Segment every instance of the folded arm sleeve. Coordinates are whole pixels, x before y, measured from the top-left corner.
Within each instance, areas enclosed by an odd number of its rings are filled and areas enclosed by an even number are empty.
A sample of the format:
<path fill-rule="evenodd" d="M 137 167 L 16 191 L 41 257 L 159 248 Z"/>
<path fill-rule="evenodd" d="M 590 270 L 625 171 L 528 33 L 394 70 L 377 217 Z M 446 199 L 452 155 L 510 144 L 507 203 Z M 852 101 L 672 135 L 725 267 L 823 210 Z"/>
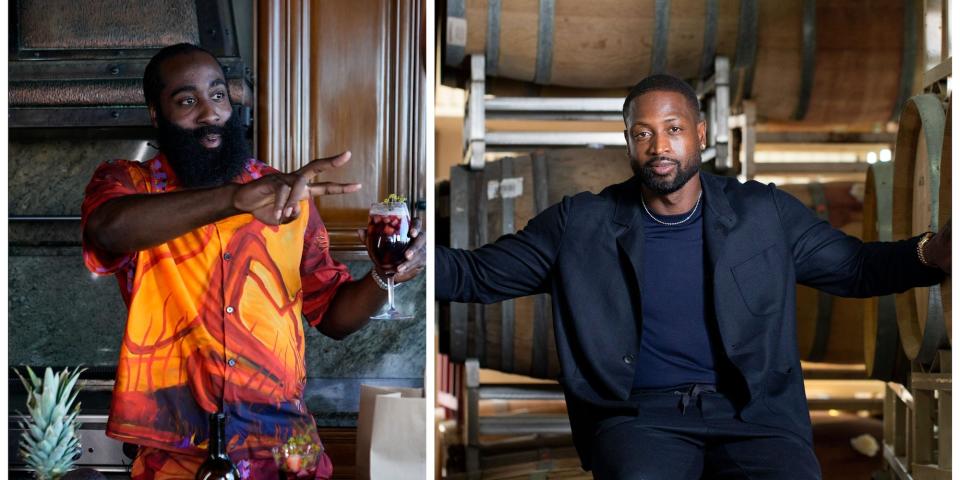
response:
<path fill-rule="evenodd" d="M 471 251 L 437 246 L 435 254 L 436 270 L 436 298 L 442 301 L 489 303 L 548 291 L 550 275 L 559 252 L 570 200 L 565 200 L 545 210 L 531 220 L 524 229 L 514 234 L 504 235 L 494 242 Z"/>
<path fill-rule="evenodd" d="M 865 243 L 832 227 L 791 195 L 776 188 L 772 189 L 789 248 L 793 251 L 797 282 L 835 295 L 849 297 L 865 297 L 898 293 L 914 287 L 933 285 L 943 280 L 943 272 L 938 269 L 924 266 L 916 256 L 916 247 L 920 237 L 891 242 L 875 242 Z"/>

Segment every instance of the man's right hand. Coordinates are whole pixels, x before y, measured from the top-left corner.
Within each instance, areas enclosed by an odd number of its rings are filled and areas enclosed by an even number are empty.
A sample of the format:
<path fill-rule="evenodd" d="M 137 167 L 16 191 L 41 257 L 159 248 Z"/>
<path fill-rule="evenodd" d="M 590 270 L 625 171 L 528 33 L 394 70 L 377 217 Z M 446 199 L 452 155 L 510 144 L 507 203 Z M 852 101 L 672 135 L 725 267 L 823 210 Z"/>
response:
<path fill-rule="evenodd" d="M 352 154 L 348 151 L 335 156 L 314 160 L 292 173 L 283 173 L 265 176 L 255 181 L 237 187 L 233 196 L 233 205 L 239 211 L 252 214 L 255 218 L 265 224 L 276 225 L 287 223 L 296 219 L 301 212 L 299 201 L 311 197 L 332 194 L 352 193 L 360 190 L 361 185 L 357 183 L 345 183 L 325 182 L 311 183 L 312 178 L 321 173 L 342 166 L 350 160 Z"/>

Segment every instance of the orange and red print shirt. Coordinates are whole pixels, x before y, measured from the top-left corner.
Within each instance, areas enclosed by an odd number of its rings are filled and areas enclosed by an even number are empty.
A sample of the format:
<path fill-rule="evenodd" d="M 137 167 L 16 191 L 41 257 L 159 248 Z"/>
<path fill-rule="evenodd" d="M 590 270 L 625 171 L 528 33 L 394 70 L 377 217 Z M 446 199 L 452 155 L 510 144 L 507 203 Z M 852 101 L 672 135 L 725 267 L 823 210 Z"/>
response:
<path fill-rule="evenodd" d="M 227 445 L 232 457 L 270 458 L 270 449 L 296 433 L 316 434 L 315 424 L 303 401 L 306 383 L 302 313 L 313 327 L 318 324 L 339 286 L 351 279 L 347 268 L 330 257 L 327 231 L 312 201 L 303 200 L 301 217 L 286 225 L 268 226 L 244 213 L 202 227 L 157 246 L 122 256 L 102 251 L 84 237 L 83 248 L 84 263 L 95 274 L 116 276 L 129 313 L 121 348 L 106 434 L 119 440 L 189 454 L 205 454 L 208 431 L 208 413 L 222 411 L 227 415 Z M 100 164 L 86 190 L 82 210 L 82 226 L 96 208 L 111 199 L 132 194 L 152 194 L 179 190 L 174 172 L 162 154 L 144 162 L 116 161 Z M 278 171 L 251 158 L 234 182 L 245 183 Z"/>

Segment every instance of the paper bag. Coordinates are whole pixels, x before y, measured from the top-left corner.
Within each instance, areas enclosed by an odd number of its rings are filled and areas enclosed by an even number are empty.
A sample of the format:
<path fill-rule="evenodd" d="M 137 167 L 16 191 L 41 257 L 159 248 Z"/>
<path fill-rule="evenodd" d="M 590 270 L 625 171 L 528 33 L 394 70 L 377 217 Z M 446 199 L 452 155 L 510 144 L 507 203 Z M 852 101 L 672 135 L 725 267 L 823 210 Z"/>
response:
<path fill-rule="evenodd" d="M 426 472 L 426 405 L 422 389 L 408 388 L 390 388 L 361 385 L 357 441 L 356 478 L 361 480 L 398 479 L 424 480 Z"/>

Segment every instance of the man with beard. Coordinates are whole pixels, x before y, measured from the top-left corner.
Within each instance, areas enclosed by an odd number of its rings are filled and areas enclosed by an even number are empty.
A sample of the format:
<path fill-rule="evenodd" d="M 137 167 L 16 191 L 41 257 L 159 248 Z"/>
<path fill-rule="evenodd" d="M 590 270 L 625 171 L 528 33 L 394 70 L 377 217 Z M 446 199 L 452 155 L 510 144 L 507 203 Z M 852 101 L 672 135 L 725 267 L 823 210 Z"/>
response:
<path fill-rule="evenodd" d="M 339 339 L 362 327 L 387 299 L 376 267 L 360 280 L 352 280 L 345 266 L 330 258 L 328 235 L 311 197 L 358 191 L 360 184 L 310 183 L 315 175 L 347 163 L 350 153 L 314 161 L 294 173 L 284 174 L 250 157 L 238 118 L 232 112 L 224 71 L 213 55 L 193 45 L 181 44 L 162 49 L 149 63 L 144 74 L 144 91 L 151 117 L 158 130 L 159 154 L 145 162 L 113 161 L 100 165 L 87 188 L 81 211 L 85 265 L 98 275 L 115 274 L 129 312 L 118 365 L 107 434 L 140 447 L 131 472 L 135 479 L 191 478 L 205 457 L 208 443 L 208 414 L 221 411 L 226 417 L 226 437 L 222 442 L 244 478 L 278 478 L 271 448 L 298 434 L 319 443 L 316 426 L 304 402 L 305 375 L 303 317 L 323 334 Z M 424 237 L 413 231 L 415 237 L 395 278 L 399 283 L 417 276 L 424 264 Z M 317 476 L 326 479 L 333 468 L 324 454 Z"/>
<path fill-rule="evenodd" d="M 634 177 L 597 194 L 586 192 L 562 200 L 531 220 L 524 230 L 472 251 L 436 248 L 436 295 L 439 300 L 489 303 L 536 293 L 551 293 L 561 377 L 575 442 L 584 468 L 603 479 L 696 479 L 700 478 L 819 479 L 795 336 L 795 283 L 799 282 L 843 297 L 882 295 L 939 282 L 950 268 L 949 230 L 897 242 L 865 244 L 828 226 L 796 199 L 772 186 L 699 172 L 706 131 L 694 91 L 682 81 L 662 74 L 645 78 L 631 90 L 624 103 L 625 139 Z"/>

